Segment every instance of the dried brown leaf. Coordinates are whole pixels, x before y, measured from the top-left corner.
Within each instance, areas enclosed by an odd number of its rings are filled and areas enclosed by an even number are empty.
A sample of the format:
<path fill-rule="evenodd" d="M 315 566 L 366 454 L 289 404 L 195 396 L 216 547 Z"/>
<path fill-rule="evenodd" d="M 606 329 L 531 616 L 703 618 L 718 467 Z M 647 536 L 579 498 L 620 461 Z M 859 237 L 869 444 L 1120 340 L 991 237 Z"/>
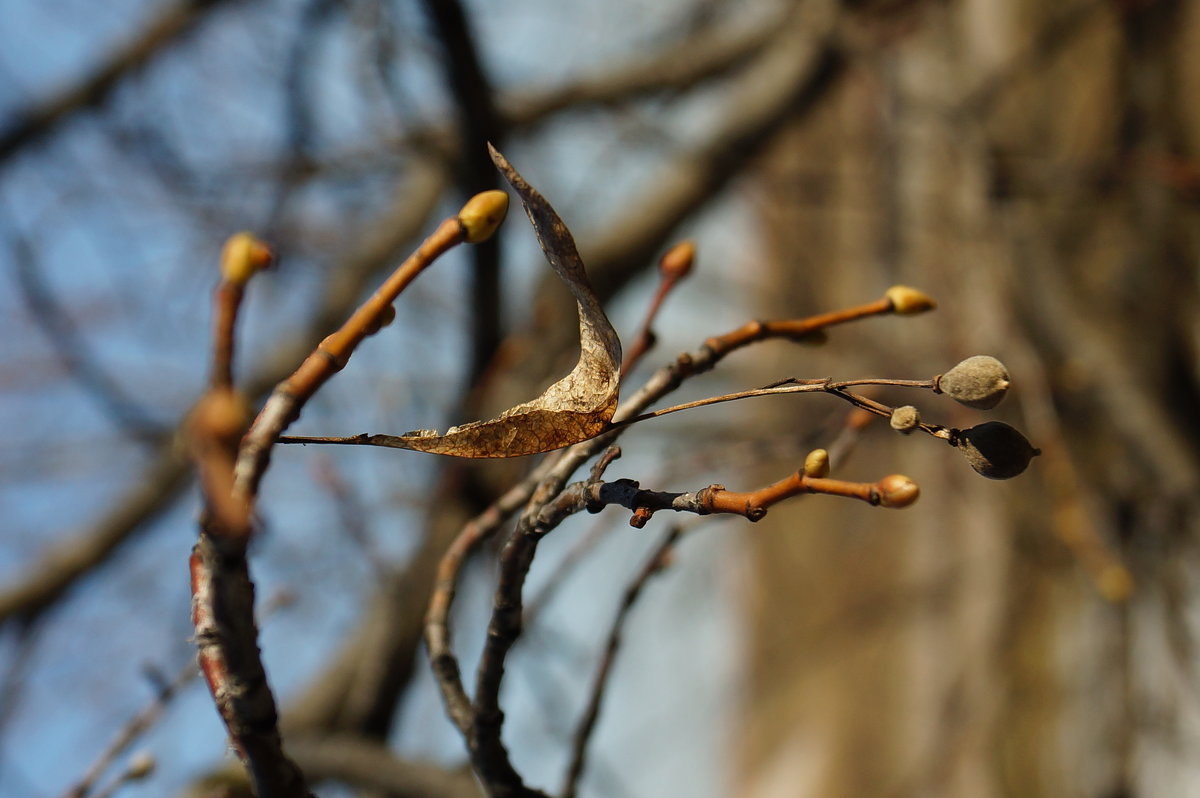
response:
<path fill-rule="evenodd" d="M 463 457 L 482 458 L 512 457 L 549 451 L 592 438 L 605 430 L 617 407 L 621 353 L 621 344 L 589 282 L 572 235 L 550 204 L 494 148 L 490 148 L 494 163 L 520 197 L 547 260 L 575 297 L 580 321 L 580 358 L 572 372 L 551 386 L 537 399 L 510 408 L 495 419 L 453 427 L 444 434 L 423 430 L 400 436 L 370 435 L 371 444 Z"/>

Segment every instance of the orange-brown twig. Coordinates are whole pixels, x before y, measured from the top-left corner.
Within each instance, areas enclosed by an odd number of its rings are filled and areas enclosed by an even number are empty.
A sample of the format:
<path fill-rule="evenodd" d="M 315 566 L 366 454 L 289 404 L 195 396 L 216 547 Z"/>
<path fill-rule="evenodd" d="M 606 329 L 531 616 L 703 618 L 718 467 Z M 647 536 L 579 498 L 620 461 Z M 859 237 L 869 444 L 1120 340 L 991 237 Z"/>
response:
<path fill-rule="evenodd" d="M 653 330 L 653 324 L 665 299 L 678 283 L 690 273 L 695 257 L 695 244 L 690 241 L 684 241 L 674 246 L 664 254 L 659 263 L 660 282 L 647 310 L 638 334 L 627 350 L 625 359 L 621 367 L 621 377 L 628 375 L 645 354 L 655 345 L 657 338 Z"/>
<path fill-rule="evenodd" d="M 751 492 L 729 491 L 722 485 L 714 484 L 693 492 L 666 492 L 642 489 L 637 482 L 626 479 L 604 482 L 589 480 L 568 485 L 558 497 L 539 514 L 536 520 L 539 527 L 552 528 L 567 516 L 582 509 L 594 512 L 608 505 L 619 505 L 634 512 L 629 524 L 641 528 L 656 511 L 665 510 L 698 514 L 730 514 L 742 516 L 753 522 L 762 519 L 772 505 L 797 495 L 815 493 L 852 498 L 883 507 L 900 508 L 911 505 L 919 495 L 918 485 L 903 475 L 891 475 L 872 483 L 851 482 L 811 475 L 800 470 L 779 481 Z"/>
<path fill-rule="evenodd" d="M 269 247 L 249 233 L 242 232 L 234 235 L 226 242 L 221 255 L 221 279 L 214 296 L 214 326 L 212 371 L 210 377 L 210 386 L 214 388 L 230 388 L 233 384 L 233 366 L 237 317 L 248 281 L 257 271 L 269 266 L 273 258 L 273 254 Z"/>
<path fill-rule="evenodd" d="M 895 313 L 905 315 L 920 313 L 935 308 L 937 304 L 924 293 L 905 286 L 892 286 L 881 299 L 857 306 L 797 320 L 767 321 L 753 321 L 736 330 L 705 340 L 705 347 L 712 350 L 716 355 L 721 356 L 754 342 L 768 338 L 782 338 L 799 341 L 810 340 L 829 327 L 873 316 Z"/>
<path fill-rule="evenodd" d="M 277 386 L 252 425 L 241 446 L 235 471 L 235 489 L 243 495 L 253 495 L 269 460 L 270 449 L 284 430 L 298 417 L 304 405 L 321 386 L 345 366 L 359 343 L 392 321 L 395 313 L 392 303 L 409 284 L 441 255 L 460 243 L 485 241 L 501 222 L 507 209 L 507 195 L 498 191 L 489 191 L 472 198 L 457 215 L 444 220 L 439 226 L 350 317 L 337 331 L 326 337 L 292 374 Z"/>

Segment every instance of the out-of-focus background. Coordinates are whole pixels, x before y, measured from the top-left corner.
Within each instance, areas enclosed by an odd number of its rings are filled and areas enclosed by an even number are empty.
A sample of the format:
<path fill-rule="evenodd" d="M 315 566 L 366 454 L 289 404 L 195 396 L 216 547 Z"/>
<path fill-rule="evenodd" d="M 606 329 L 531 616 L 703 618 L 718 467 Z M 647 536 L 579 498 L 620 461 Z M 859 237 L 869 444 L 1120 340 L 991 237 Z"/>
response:
<path fill-rule="evenodd" d="M 117 783 L 135 752 L 154 757 L 154 773 L 116 789 L 124 796 L 221 795 L 215 781 L 230 759 L 211 699 L 190 671 L 188 561 L 198 501 L 176 427 L 205 384 L 215 261 L 228 234 L 251 229 L 276 248 L 278 267 L 252 284 L 240 335 L 239 384 L 260 400 L 435 224 L 475 191 L 499 185 L 483 145 L 493 141 L 565 217 L 620 334 L 631 339 L 654 289 L 656 257 L 683 237 L 697 241 L 697 266 L 657 319 L 658 346 L 628 379 L 629 390 L 676 354 L 754 318 L 792 318 L 873 299 L 894 283 L 916 285 L 939 299 L 936 313 L 839 327 L 822 347 L 776 342 L 740 353 L 675 396 L 681 401 L 795 376 L 930 378 L 972 353 L 999 356 L 1014 378 L 1008 400 L 988 415 L 931 395 L 875 394 L 958 428 L 996 417 L 1020 427 L 1044 454 L 1010 482 L 981 479 L 953 449 L 874 424 L 861 432 L 834 475 L 867 481 L 901 471 L 921 484 L 921 501 L 900 512 L 815 496 L 780 505 L 756 526 L 738 518 L 694 524 L 632 611 L 579 794 L 586 796 L 1042 796 L 1090 798 L 1184 795 L 1200 790 L 1196 645 L 1200 517 L 1200 226 L 1200 5 L 1186 0 L 783 0 L 571 3 L 455 0 L 6 0 L 0 8 L 0 625 L 0 796 L 55 796 L 76 785 L 138 712 L 162 712 L 91 784 Z M 306 447 L 279 450 L 265 481 L 251 566 L 259 590 L 264 658 L 299 765 L 316 774 L 344 741 L 369 743 L 404 768 L 421 762 L 454 774 L 466 757 L 437 697 L 418 639 L 433 563 L 455 531 L 530 463 L 469 464 L 393 450 Z M 305 411 L 298 433 L 402 432 L 480 417 L 534 395 L 573 361 L 574 309 L 545 266 L 522 214 L 512 213 L 496 244 L 454 253 L 398 301 L 398 323 L 368 343 Z M 558 791 L 577 721 L 623 590 L 673 519 L 659 515 L 641 532 L 612 510 L 573 519 L 545 540 L 526 592 L 538 607 L 505 678 L 506 742 L 528 783 Z M 809 449 L 837 441 L 847 408 L 830 397 L 793 396 L 698 410 L 634 429 L 609 473 L 659 490 L 751 489 L 795 470 Z M 455 637 L 469 671 L 480 649 L 494 575 L 492 552 L 471 563 L 456 606 Z M 346 774 L 317 783 L 320 796 L 472 794 L 372 787 Z"/>

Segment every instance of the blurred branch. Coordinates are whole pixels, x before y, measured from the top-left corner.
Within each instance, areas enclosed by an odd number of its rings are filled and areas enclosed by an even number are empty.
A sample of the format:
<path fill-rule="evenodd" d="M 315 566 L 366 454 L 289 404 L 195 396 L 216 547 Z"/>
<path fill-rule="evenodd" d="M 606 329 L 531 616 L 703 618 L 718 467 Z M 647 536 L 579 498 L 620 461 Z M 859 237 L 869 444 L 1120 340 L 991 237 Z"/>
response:
<path fill-rule="evenodd" d="M 765 24 L 731 32 L 727 26 L 717 24 L 706 26 L 685 38 L 669 45 L 631 54 L 617 65 L 594 74 L 575 77 L 561 87 L 527 90 L 502 97 L 499 107 L 508 126 L 526 131 L 563 111 L 628 102 L 639 97 L 659 93 L 681 93 L 694 88 L 708 80 L 726 75 L 759 56 L 778 37 L 789 30 L 786 19 L 774 17 Z M 789 11 L 779 16 L 787 18 Z"/>
<path fill-rule="evenodd" d="M 28 565 L 0 591 L 0 623 L 15 619 L 30 620 L 48 608 L 81 577 L 103 563 L 136 530 L 141 528 L 172 506 L 181 489 L 189 483 L 189 467 L 185 454 L 172 442 L 159 447 L 151 464 L 131 483 L 132 487 L 96 522 L 86 529 L 49 546 L 37 562 Z"/>
<path fill-rule="evenodd" d="M 431 21 L 443 54 L 442 61 L 448 85 L 455 100 L 459 122 L 458 153 L 459 180 L 464 198 L 499 186 L 498 175 L 488 155 L 488 144 L 503 149 L 504 126 L 495 106 L 491 83 L 484 69 L 466 13 L 458 0 L 425 0 L 422 4 Z M 501 339 L 501 315 L 502 303 L 499 241 L 493 238 L 472 249 L 472 281 L 469 320 L 471 347 L 465 383 L 473 386 L 492 358 Z"/>
<path fill-rule="evenodd" d="M 481 791 L 468 768 L 452 769 L 400 758 L 383 744 L 371 739 L 346 735 L 333 734 L 316 737 L 302 737 L 289 741 L 289 748 L 305 772 L 313 781 L 332 780 L 363 790 L 381 793 L 394 798 L 479 798 Z"/>
<path fill-rule="evenodd" d="M 15 617 L 31 618 L 52 605 L 79 578 L 106 561 L 119 545 L 171 507 L 188 481 L 189 463 L 181 448 L 173 442 L 163 444 L 129 489 L 94 525 L 50 547 L 38 562 L 21 570 L 22 575 L 0 591 L 0 624 Z M 406 243 L 417 236 L 440 196 L 445 182 L 439 169 L 419 170 L 399 193 L 396 202 L 355 238 L 355 246 L 338 258 L 338 268 L 331 270 L 327 287 L 320 294 L 323 301 L 301 333 L 282 337 L 280 344 L 243 383 L 245 394 L 250 397 L 261 397 L 296 366 L 318 338 L 345 318 L 375 275 L 389 263 Z"/>
<path fill-rule="evenodd" d="M 62 122 L 87 109 L 102 106 L 116 86 L 125 78 L 159 55 L 207 18 L 209 12 L 228 0 L 188 0 L 160 12 L 126 45 L 119 48 L 85 77 L 45 100 L 21 111 L 0 132 L 0 161 L 6 160 L 27 146 L 50 135 Z"/>
<path fill-rule="evenodd" d="M 683 527 L 676 525 L 671 527 L 648 558 L 639 572 L 626 589 L 610 630 L 601 661 L 594 680 L 587 706 L 574 736 L 571 759 L 561 794 L 562 798 L 575 798 L 579 780 L 586 764 L 586 749 L 596 723 L 607 683 L 621 643 L 623 629 L 628 615 L 648 581 L 667 567 L 670 561 L 672 551 L 683 532 Z"/>
<path fill-rule="evenodd" d="M 963 119 L 978 119 L 985 115 L 1003 94 L 1009 88 L 1018 80 L 1044 65 L 1059 53 L 1078 36 L 1087 31 L 1087 25 L 1095 13 L 1113 8 L 1112 0 L 1080 0 L 1057 14 L 1051 21 L 1038 30 L 1023 50 L 1004 65 L 978 82 L 955 106 L 954 113 Z"/>
<path fill-rule="evenodd" d="M 42 329 L 68 373 L 121 432 L 136 440 L 146 443 L 160 442 L 170 432 L 169 428 L 155 422 L 147 409 L 129 396 L 118 381 L 104 369 L 75 324 L 40 275 L 35 251 L 26 237 L 12 230 L 10 236 L 17 281 L 31 319 Z"/>
<path fill-rule="evenodd" d="M 193 681 L 199 675 L 194 661 L 189 661 L 170 682 L 162 685 L 152 701 L 127 722 L 79 781 L 64 794 L 64 798 L 84 798 L 100 777 L 125 750 L 154 724 L 162 714 L 176 694 Z"/>

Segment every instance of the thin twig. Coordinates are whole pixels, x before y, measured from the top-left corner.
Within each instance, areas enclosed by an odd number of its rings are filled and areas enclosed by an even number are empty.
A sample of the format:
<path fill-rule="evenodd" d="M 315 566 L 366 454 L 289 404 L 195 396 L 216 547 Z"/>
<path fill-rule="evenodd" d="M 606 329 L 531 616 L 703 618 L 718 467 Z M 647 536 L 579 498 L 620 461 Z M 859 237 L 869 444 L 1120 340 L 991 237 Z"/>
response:
<path fill-rule="evenodd" d="M 621 643 L 623 627 L 630 612 L 648 581 L 667 567 L 670 553 L 684 531 L 682 526 L 674 525 L 668 531 L 646 561 L 639 572 L 626 589 L 610 630 L 604 652 L 590 692 L 590 697 L 574 736 L 571 759 L 561 794 L 563 798 L 575 798 L 579 780 L 586 764 L 587 746 L 599 716 L 599 712 L 611 671 Z"/>
<path fill-rule="evenodd" d="M 675 363 L 657 372 L 637 395 L 646 400 L 638 409 L 677 387 L 682 380 L 713 368 L 725 356 L 751 344 L 770 339 L 809 341 L 830 327 L 870 317 L 896 312 L 892 299 L 886 296 L 873 302 L 803 319 L 750 322 L 726 334 L 707 339 L 699 352 L 680 354 Z M 779 394 L 827 392 L 880 415 L 890 415 L 890 409 L 845 390 L 848 386 L 875 385 L 932 388 L 931 381 L 868 379 L 837 381 L 827 378 L 815 380 L 790 379 L 767 387 L 707 398 L 637 415 L 633 409 L 636 403 L 626 402 L 618 410 L 608 428 L 599 436 L 609 442 L 612 433 L 624 427 L 654 418 L 703 406 L 749 398 Z M 396 435 L 360 433 L 352 436 L 281 436 L 277 442 L 282 444 L 358 445 L 394 447 Z M 947 437 L 937 425 L 921 424 L 923 431 L 941 438 Z"/>
<path fill-rule="evenodd" d="M 104 751 L 74 786 L 64 793 L 64 798 L 84 798 L 99 778 L 130 745 L 157 721 L 171 701 L 180 691 L 197 677 L 198 673 L 195 662 L 189 662 L 167 683 L 163 684 L 151 702 L 131 718 L 120 730 Z"/>

